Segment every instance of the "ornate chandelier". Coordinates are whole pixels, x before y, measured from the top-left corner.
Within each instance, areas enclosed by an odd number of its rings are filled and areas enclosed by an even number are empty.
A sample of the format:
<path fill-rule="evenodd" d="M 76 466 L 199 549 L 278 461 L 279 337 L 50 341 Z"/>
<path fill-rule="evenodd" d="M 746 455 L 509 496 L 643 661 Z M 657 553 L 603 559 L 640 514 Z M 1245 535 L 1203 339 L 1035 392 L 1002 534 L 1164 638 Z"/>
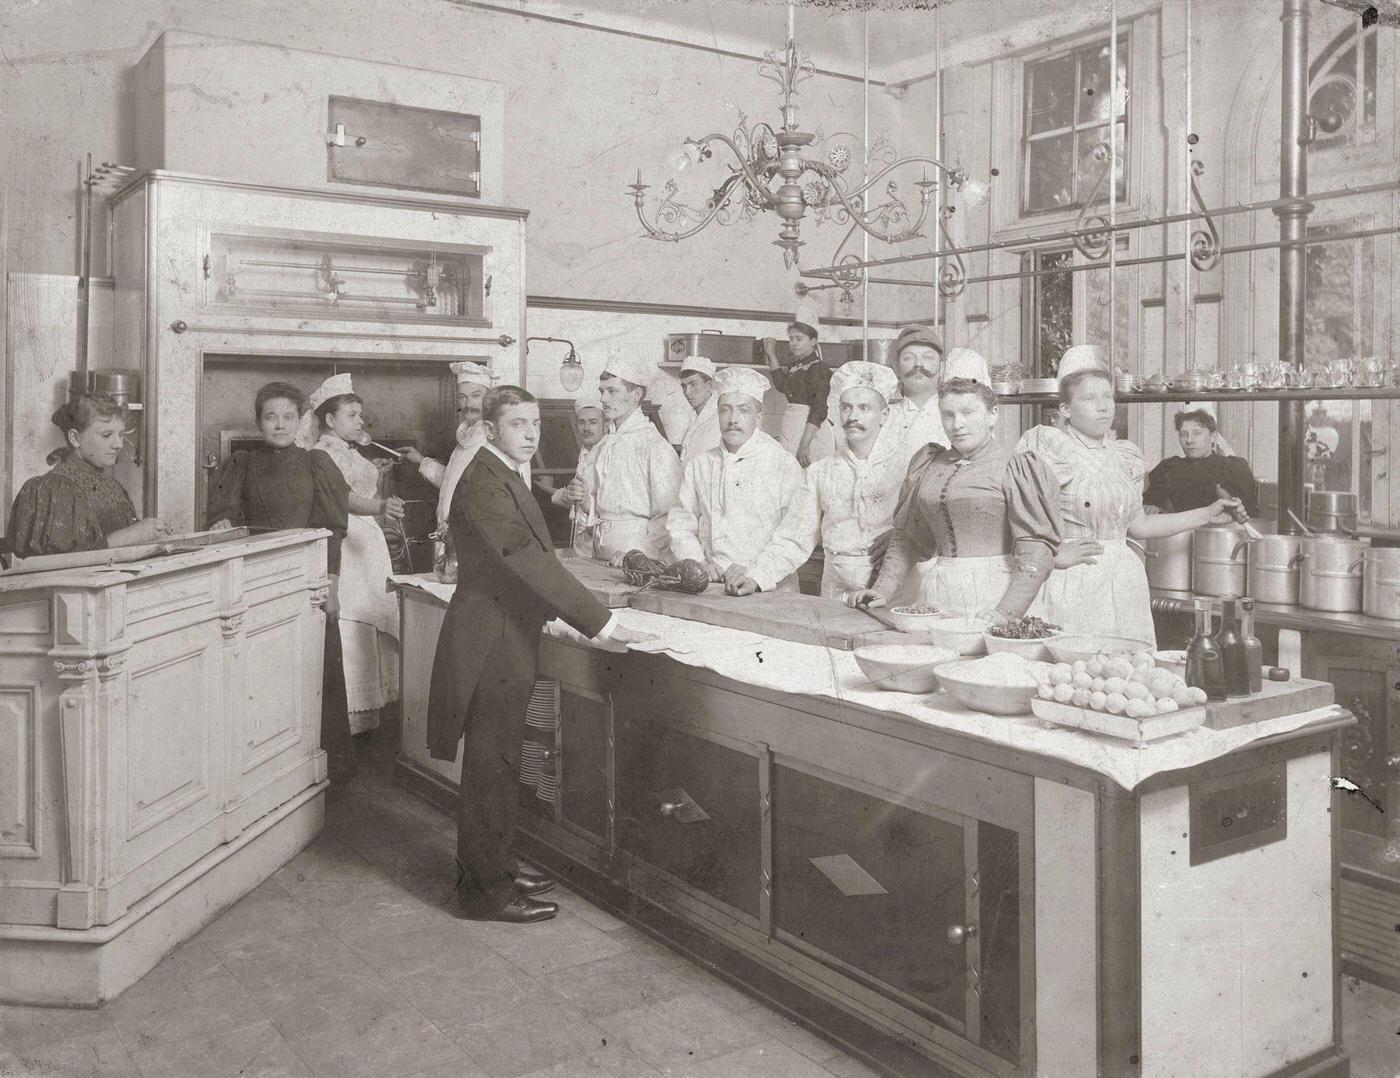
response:
<path fill-rule="evenodd" d="M 886 243 L 898 243 L 921 236 L 937 181 L 929 179 L 927 169 L 914 185 L 918 190 L 918 213 L 911 212 L 892 179 L 886 186 L 883 201 L 872 205 L 869 193 L 895 170 L 910 165 L 932 166 L 955 192 L 966 188 L 976 202 L 985 196 L 986 185 L 970 179 L 965 171 L 926 156 L 900 157 L 880 138 L 867 155 L 860 139 L 842 132 L 829 138 L 799 129 L 796 119 L 796 86 L 815 73 L 810 57 L 796 48 L 790 20 L 788 41 L 782 55 L 767 51 L 758 73 L 780 85 L 782 127 L 760 121 L 751 126 L 742 112 L 733 137 L 714 132 L 699 139 L 685 138 L 683 154 L 674 162 L 679 169 L 713 157 L 716 143 L 730 150 L 730 173 L 698 208 L 679 201 L 676 181 L 667 179 L 650 221 L 646 214 L 646 185 L 639 170 L 636 182 L 628 186 L 646 237 L 675 243 L 693 236 L 718 219 L 723 226 L 750 220 L 765 211 L 775 211 L 783 223 L 774 244 L 783 249 L 785 266 L 796 266 L 803 243 L 799 227 L 809 209 L 819 223 L 849 224 Z M 857 158 L 858 149 L 861 157 L 881 167 L 867 178 L 847 175 Z M 827 147 L 821 156 L 808 157 L 802 152 L 817 142 Z"/>

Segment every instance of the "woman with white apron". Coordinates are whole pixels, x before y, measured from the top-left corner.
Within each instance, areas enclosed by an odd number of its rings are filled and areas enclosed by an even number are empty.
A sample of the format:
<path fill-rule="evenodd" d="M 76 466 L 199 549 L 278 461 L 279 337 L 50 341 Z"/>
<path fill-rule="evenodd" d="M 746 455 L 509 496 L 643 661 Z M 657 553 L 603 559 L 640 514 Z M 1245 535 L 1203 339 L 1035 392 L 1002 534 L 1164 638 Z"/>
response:
<path fill-rule="evenodd" d="M 932 571 L 926 575 L 920 602 L 953 617 L 978 617 L 994 622 L 1039 612 L 1038 594 L 1052 567 L 1061 536 L 1055 475 L 1032 454 L 1009 453 L 993 439 L 998 412 L 984 361 L 967 364 L 972 370 L 947 369 L 939 394 L 941 417 L 952 449 L 929 445 L 913 458 L 902 491 L 888 548 L 874 587 L 850 596 L 849 605 L 887 605 L 917 564 L 932 560 Z"/>
<path fill-rule="evenodd" d="M 772 338 L 765 339 L 764 346 L 773 382 L 788 401 L 782 424 L 781 445 L 796 457 L 804 468 L 819 457 L 814 453 L 814 440 L 828 418 L 827 406 L 831 373 L 820 353 L 817 307 L 810 299 L 804 299 L 798 306 L 793 320 L 787 327 L 788 347 L 791 363 L 784 367 L 777 354 L 776 343 Z M 823 449 L 828 454 L 832 448 L 828 443 Z"/>
<path fill-rule="evenodd" d="M 398 699 L 398 613 L 396 599 L 386 591 L 386 581 L 393 571 L 385 537 L 375 517 L 402 518 L 404 510 L 401 498 L 379 496 L 380 470 L 351 446 L 364 438 L 363 400 L 354 393 L 350 373 L 332 376 L 311 394 L 299 441 L 309 441 L 319 429 L 320 437 L 309 447 L 324 451 L 339 468 L 350 488 L 347 530 L 342 546 L 339 588 L 339 621 L 350 728 L 353 735 L 377 728 L 380 709 Z"/>
<path fill-rule="evenodd" d="M 1173 535 L 1212 523 L 1232 521 L 1231 508 L 1239 505 L 1236 499 L 1220 499 L 1205 507 L 1178 513 L 1149 515 L 1143 511 L 1142 495 L 1147 466 L 1141 450 L 1134 444 L 1111 435 L 1115 404 L 1112 377 L 1093 346 L 1078 346 L 1066 351 L 1059 368 L 1060 427 L 1038 426 L 1024 433 L 1016 449 L 1038 455 L 1055 473 L 1065 541 L 1057 567 L 1043 589 L 1046 619 L 1073 633 L 1107 634 L 1156 645 L 1147 576 L 1141 559 L 1128 547 L 1128 541 Z"/>
<path fill-rule="evenodd" d="M 898 389 L 897 375 L 888 366 L 864 361 L 850 361 L 833 372 L 827 413 L 836 423 L 836 448 L 833 454 L 813 462 L 805 474 L 806 487 L 820 514 L 819 534 L 824 555 L 820 595 L 844 601 L 855 592 L 870 588 L 875 577 L 878 559 L 889 537 L 907 462 L 902 455 L 898 429 L 888 427 L 889 405 Z"/>

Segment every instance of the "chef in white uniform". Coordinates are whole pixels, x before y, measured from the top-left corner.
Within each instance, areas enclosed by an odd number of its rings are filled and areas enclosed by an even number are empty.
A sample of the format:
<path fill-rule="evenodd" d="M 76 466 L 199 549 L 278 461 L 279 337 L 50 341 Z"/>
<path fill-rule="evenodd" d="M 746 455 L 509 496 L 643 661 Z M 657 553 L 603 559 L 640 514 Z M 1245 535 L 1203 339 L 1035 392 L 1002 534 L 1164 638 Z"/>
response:
<path fill-rule="evenodd" d="M 606 424 L 600 400 L 581 397 L 574 400 L 575 432 L 579 445 L 579 454 L 574 477 L 567 486 L 553 492 L 550 499 L 554 505 L 570 508 L 572 541 L 571 546 L 576 557 L 593 558 L 594 532 L 597 523 L 596 508 L 596 475 L 593 466 L 598 446 L 606 436 Z"/>
<path fill-rule="evenodd" d="M 896 341 L 896 366 L 901 392 L 900 398 L 892 403 L 887 423 L 890 433 L 900 444 L 906 465 L 924 445 L 932 443 L 947 445 L 947 439 L 942 426 L 937 391 L 944 374 L 944 347 L 937 335 L 927 326 L 914 325 L 903 328 Z"/>
<path fill-rule="evenodd" d="M 640 406 L 657 371 L 656 364 L 632 355 L 611 357 L 599 380 L 600 406 L 608 424 L 608 435 L 600 444 L 593 463 L 596 485 L 596 517 L 593 557 L 616 565 L 634 548 L 657 560 L 669 560 L 666 514 L 675 503 L 682 469 L 678 456 Z"/>
<path fill-rule="evenodd" d="M 717 404 L 714 388 L 715 364 L 707 357 L 695 355 L 684 359 L 680 373 L 680 384 L 687 401 L 695 412 L 681 443 L 680 459 L 683 466 L 696 456 L 720 445 L 720 433 Z"/>
<path fill-rule="evenodd" d="M 899 383 L 894 371 L 882 364 L 853 360 L 834 371 L 827 414 L 834 419 L 837 443 L 833 454 L 811 463 L 805 475 L 808 494 L 820 516 L 818 524 L 823 552 L 822 597 L 845 600 L 850 594 L 870 587 L 891 528 L 907 466 L 897 431 L 888 427 L 886 420 Z"/>
<path fill-rule="evenodd" d="M 769 379 L 753 368 L 729 367 L 715 376 L 722 445 L 693 458 L 686 466 L 676 506 L 669 512 L 666 523 L 675 559 L 692 559 L 708 566 L 712 580 L 723 581 L 728 594 L 745 595 L 759 591 L 798 590 L 796 571 L 810 556 L 816 536 L 810 525 L 815 510 L 805 489 L 801 465 L 775 439 L 758 429 Z"/>
<path fill-rule="evenodd" d="M 459 422 L 456 432 L 457 442 L 445 466 L 438 461 L 424 456 L 416 449 L 404 450 L 404 457 L 417 465 L 421 475 L 440 490 L 436 516 L 440 527 L 446 524 L 455 487 L 478 450 L 486 441 L 482 417 L 482 400 L 494 383 L 493 373 L 487 364 L 470 361 L 451 362 L 450 367 L 456 378 L 456 399 Z"/>

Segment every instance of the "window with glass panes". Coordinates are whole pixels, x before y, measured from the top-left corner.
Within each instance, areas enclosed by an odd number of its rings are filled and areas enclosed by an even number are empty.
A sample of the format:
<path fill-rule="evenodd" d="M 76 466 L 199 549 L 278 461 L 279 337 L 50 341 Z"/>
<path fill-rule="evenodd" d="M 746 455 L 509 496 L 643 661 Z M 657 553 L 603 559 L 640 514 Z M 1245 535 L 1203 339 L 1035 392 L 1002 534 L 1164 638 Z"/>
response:
<path fill-rule="evenodd" d="M 1105 164 L 1095 156 L 1095 147 L 1109 143 L 1110 130 L 1116 127 L 1115 198 L 1125 200 L 1127 167 L 1128 35 L 1122 36 L 1117 45 L 1116 93 L 1110 91 L 1110 43 L 1108 38 L 1044 59 L 1028 62 L 1024 70 L 1025 103 L 1024 112 L 1022 208 L 1025 213 L 1044 212 L 1108 200 L 1107 183 L 1099 184 Z"/>

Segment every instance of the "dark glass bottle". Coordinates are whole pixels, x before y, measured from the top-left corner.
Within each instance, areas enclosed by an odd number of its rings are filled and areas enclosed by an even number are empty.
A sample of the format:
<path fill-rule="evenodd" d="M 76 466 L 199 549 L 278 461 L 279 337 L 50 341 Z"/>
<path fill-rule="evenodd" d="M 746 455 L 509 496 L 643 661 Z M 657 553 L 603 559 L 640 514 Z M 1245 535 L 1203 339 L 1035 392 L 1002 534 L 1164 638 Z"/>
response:
<path fill-rule="evenodd" d="M 1254 634 L 1254 600 L 1245 597 L 1241 602 L 1241 628 L 1240 633 L 1244 650 L 1249 689 L 1249 693 L 1259 693 L 1262 688 L 1262 644 Z"/>
<path fill-rule="evenodd" d="M 1222 614 L 1219 628 L 1215 634 L 1216 644 L 1220 652 L 1224 673 L 1226 695 L 1230 697 L 1248 696 L 1249 686 L 1243 642 L 1237 627 L 1236 614 L 1236 598 L 1223 598 L 1222 603 Z"/>
<path fill-rule="evenodd" d="M 1221 652 L 1212 633 L 1212 604 L 1209 599 L 1197 598 L 1194 602 L 1196 627 L 1194 636 L 1187 649 L 1186 677 L 1188 685 L 1204 689 L 1209 699 L 1221 700 L 1226 698 L 1225 675 Z"/>

